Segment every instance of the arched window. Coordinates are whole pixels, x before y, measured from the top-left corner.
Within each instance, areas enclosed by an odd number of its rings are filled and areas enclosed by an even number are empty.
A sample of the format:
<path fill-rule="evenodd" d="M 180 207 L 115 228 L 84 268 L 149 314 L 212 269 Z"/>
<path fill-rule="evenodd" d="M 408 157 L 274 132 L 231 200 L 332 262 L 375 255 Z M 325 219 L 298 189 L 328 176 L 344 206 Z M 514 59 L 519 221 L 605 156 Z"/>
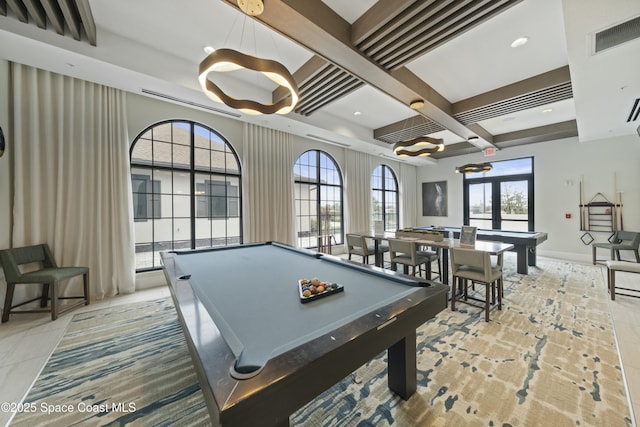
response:
<path fill-rule="evenodd" d="M 242 243 L 241 170 L 237 155 L 228 142 L 219 134 L 206 126 L 191 121 L 174 120 L 153 124 L 136 137 L 130 149 L 136 247 L 136 267 L 138 271 L 160 268 L 159 251 L 179 249 L 192 249 Z"/>
<path fill-rule="evenodd" d="M 335 161 L 327 154 L 318 150 L 311 150 L 302 154 L 297 160 L 294 166 L 296 211 L 298 246 L 308 248 L 319 248 L 321 236 L 332 236 L 332 244 L 343 244 L 343 192 L 342 177 Z"/>
<path fill-rule="evenodd" d="M 384 225 L 384 229 L 390 231 L 394 231 L 398 229 L 399 221 L 399 200 L 398 181 L 392 169 L 385 165 L 378 165 L 374 170 L 372 174 L 371 184 L 372 192 L 372 221 L 382 221 Z"/>

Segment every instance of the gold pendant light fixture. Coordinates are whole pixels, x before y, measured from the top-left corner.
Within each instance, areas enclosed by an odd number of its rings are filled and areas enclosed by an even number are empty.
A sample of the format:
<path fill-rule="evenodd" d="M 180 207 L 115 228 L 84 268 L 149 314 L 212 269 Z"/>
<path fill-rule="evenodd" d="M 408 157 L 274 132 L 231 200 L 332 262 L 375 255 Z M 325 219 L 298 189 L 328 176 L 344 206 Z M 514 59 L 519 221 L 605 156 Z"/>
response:
<path fill-rule="evenodd" d="M 421 136 L 413 139 L 396 142 L 393 147 L 394 154 L 400 157 L 422 157 L 429 156 L 434 153 L 443 151 L 445 146 L 443 139 L 439 139 L 426 136 Z M 416 110 L 422 108 L 425 104 L 424 100 L 420 99 L 416 99 L 409 103 L 410 108 Z"/>
<path fill-rule="evenodd" d="M 438 139 L 425 136 L 420 137 L 405 141 L 399 141 L 394 144 L 394 154 L 403 157 L 411 156 L 412 157 L 423 156 L 428 156 L 436 152 L 443 151 L 444 149 L 444 144 L 443 139 Z"/>
<path fill-rule="evenodd" d="M 467 164 L 460 166 L 456 167 L 455 173 L 459 173 L 467 174 L 474 173 L 486 173 L 492 169 L 491 163 L 486 162 L 484 163 L 475 163 Z"/>
<path fill-rule="evenodd" d="M 199 82 L 202 89 L 207 96 L 214 101 L 222 103 L 247 114 L 255 115 L 262 114 L 289 114 L 295 107 L 299 98 L 297 85 L 292 76 L 285 66 L 276 61 L 244 54 L 232 49 L 219 49 L 210 53 L 199 65 Z M 284 87 L 289 91 L 290 95 L 273 104 L 265 104 L 252 100 L 235 98 L 227 94 L 208 77 L 213 73 L 237 71 L 243 69 L 247 69 L 259 72 L 277 84 Z M 263 0 L 238 0 L 238 6 L 246 14 L 252 16 L 260 15 L 264 9 Z"/>

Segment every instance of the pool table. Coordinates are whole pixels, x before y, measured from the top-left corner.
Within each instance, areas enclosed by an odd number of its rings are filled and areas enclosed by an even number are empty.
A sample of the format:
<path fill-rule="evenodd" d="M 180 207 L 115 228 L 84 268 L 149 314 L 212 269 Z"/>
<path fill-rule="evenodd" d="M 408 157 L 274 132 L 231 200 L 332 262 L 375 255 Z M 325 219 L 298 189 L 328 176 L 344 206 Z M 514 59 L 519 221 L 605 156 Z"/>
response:
<path fill-rule="evenodd" d="M 447 286 L 344 260 L 328 255 L 268 242 L 202 250 L 161 253 L 163 267 L 213 424 L 225 426 L 288 426 L 291 414 L 384 350 L 388 351 L 388 387 L 406 400 L 416 391 L 416 328 L 447 307 Z M 315 278 L 340 284 L 344 291 L 304 303 L 298 290 L 300 278 Z"/>
<path fill-rule="evenodd" d="M 547 233 L 539 232 L 510 231 L 490 229 L 477 229 L 477 239 L 481 240 L 496 241 L 515 245 L 513 249 L 516 253 L 517 259 L 517 272 L 520 274 L 528 274 L 528 266 L 536 266 L 536 251 L 538 245 L 547 240 Z M 456 239 L 459 239 L 460 227 L 441 227 L 423 226 L 412 228 L 430 230 L 435 229 L 447 232 L 453 232 Z"/>

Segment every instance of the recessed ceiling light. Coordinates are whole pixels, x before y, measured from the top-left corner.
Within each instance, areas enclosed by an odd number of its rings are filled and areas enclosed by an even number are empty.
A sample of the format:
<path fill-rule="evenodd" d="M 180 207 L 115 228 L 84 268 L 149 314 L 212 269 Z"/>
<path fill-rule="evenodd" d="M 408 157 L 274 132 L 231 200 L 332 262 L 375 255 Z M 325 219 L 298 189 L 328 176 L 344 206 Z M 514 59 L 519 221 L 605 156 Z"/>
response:
<path fill-rule="evenodd" d="M 511 45 L 512 48 L 516 48 L 524 45 L 528 42 L 529 38 L 527 37 L 519 37 L 512 42 Z"/>
<path fill-rule="evenodd" d="M 211 46 L 204 46 L 203 49 L 206 54 L 210 54 L 215 51 L 215 50 L 216 49 Z"/>
<path fill-rule="evenodd" d="M 542 113 L 548 113 L 553 111 L 553 109 L 552 108 L 548 108 L 543 110 L 542 109 Z"/>
<path fill-rule="evenodd" d="M 355 116 L 360 116 L 362 113 L 360 111 L 356 111 L 352 114 Z"/>

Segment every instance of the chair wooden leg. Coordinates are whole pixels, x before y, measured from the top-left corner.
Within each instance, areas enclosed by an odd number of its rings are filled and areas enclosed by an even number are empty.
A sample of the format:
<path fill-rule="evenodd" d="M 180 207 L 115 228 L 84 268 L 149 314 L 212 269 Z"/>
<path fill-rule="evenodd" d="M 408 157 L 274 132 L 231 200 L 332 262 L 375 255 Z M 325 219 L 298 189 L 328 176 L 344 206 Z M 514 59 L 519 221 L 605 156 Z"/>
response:
<path fill-rule="evenodd" d="M 608 287 L 610 295 L 611 301 L 615 300 L 615 270 L 612 269 L 608 269 Z"/>
<path fill-rule="evenodd" d="M 11 309 L 13 296 L 14 295 L 15 283 L 7 283 L 7 287 L 6 292 L 3 312 L 1 322 L 3 323 L 8 322 Z"/>
<path fill-rule="evenodd" d="M 58 315 L 58 282 L 53 282 L 50 286 L 51 311 L 51 317 L 52 321 L 57 319 Z"/>
<path fill-rule="evenodd" d="M 486 283 L 485 286 L 485 322 L 489 322 L 490 302 L 490 296 L 492 284 Z"/>
<path fill-rule="evenodd" d="M 50 284 L 46 283 L 47 284 L 43 284 L 40 305 L 41 308 L 47 307 L 49 295 L 49 292 Z"/>
<path fill-rule="evenodd" d="M 457 286 L 456 286 L 459 279 L 456 276 L 452 277 L 451 286 L 451 310 L 454 311 L 456 310 L 455 306 L 457 290 Z"/>
<path fill-rule="evenodd" d="M 90 303 L 90 285 L 88 273 L 85 273 L 83 276 L 84 298 L 85 296 L 85 305 L 89 305 Z"/>
<path fill-rule="evenodd" d="M 496 287 L 495 283 L 492 283 L 491 286 L 491 304 L 495 304 L 496 302 Z"/>

